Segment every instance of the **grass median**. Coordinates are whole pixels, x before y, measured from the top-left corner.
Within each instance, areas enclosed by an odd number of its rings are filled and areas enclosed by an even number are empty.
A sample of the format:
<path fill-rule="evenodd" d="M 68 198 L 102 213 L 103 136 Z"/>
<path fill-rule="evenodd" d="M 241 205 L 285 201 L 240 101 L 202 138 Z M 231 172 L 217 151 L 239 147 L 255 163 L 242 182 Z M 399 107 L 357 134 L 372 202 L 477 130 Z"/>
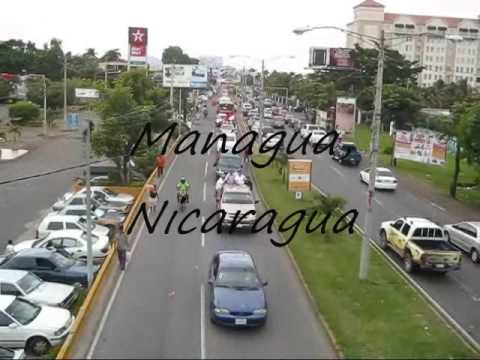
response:
<path fill-rule="evenodd" d="M 477 356 L 463 342 L 431 309 L 423 299 L 375 252 L 371 252 L 369 280 L 363 283 L 358 280 L 359 259 L 361 242 L 358 235 L 345 233 L 324 235 L 319 232 L 307 234 L 302 226 L 289 246 L 320 311 L 333 331 L 339 345 L 347 358 L 473 358 Z M 312 194 L 305 194 L 304 200 L 295 200 L 293 194 L 288 192 L 276 168 L 268 167 L 263 169 L 254 169 L 259 189 L 266 201 L 268 208 L 276 209 L 280 215 L 276 219 L 283 219 L 294 211 L 312 206 Z M 328 227 L 331 228 L 335 222 L 331 220 Z"/>

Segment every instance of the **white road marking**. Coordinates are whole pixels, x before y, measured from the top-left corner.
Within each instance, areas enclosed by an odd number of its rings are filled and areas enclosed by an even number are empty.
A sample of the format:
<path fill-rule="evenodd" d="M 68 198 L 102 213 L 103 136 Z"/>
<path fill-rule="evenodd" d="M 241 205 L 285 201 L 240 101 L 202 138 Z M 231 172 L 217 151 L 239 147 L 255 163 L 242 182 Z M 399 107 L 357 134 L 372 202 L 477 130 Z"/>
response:
<path fill-rule="evenodd" d="M 86 358 L 91 360 L 99 340 L 116 297 L 125 275 L 126 270 L 128 270 L 129 264 L 132 258 L 137 245 L 139 239 L 145 227 L 145 223 L 143 223 L 135 239 L 132 247 L 130 251 L 130 261 L 127 263 L 125 271 L 121 272 L 114 289 L 101 320 L 96 332 L 92 343 L 87 354 Z M 177 157 L 176 156 L 167 171 L 161 183 L 158 188 L 158 192 L 162 189 L 167 178 L 176 161 Z"/>
<path fill-rule="evenodd" d="M 208 167 L 208 159 L 205 164 L 204 177 L 207 177 Z"/>
<path fill-rule="evenodd" d="M 449 277 L 453 279 L 465 293 L 471 297 L 474 302 L 476 302 L 480 301 L 480 296 L 477 295 L 479 294 L 476 294 L 474 290 L 473 290 L 468 286 L 464 284 L 459 280 L 455 274 L 451 273 L 450 272 Z"/>
<path fill-rule="evenodd" d="M 203 187 L 203 200 L 205 203 L 206 199 L 206 189 L 207 185 L 206 182 L 204 182 Z"/>
<path fill-rule="evenodd" d="M 201 308 L 201 359 L 205 359 L 206 358 L 205 327 L 205 291 L 203 283 L 201 285 L 201 302 L 200 300 Z"/>
<path fill-rule="evenodd" d="M 205 235 L 203 232 L 201 235 L 201 245 L 203 249 L 205 245 Z"/>
<path fill-rule="evenodd" d="M 383 207 L 383 203 L 379 200 L 376 198 L 374 198 L 374 201 L 379 205 L 382 207 Z"/>
<path fill-rule="evenodd" d="M 340 170 L 333 166 L 329 166 L 331 169 L 341 177 L 344 178 L 344 175 Z"/>
<path fill-rule="evenodd" d="M 446 209 L 432 202 L 431 201 L 431 205 L 436 208 L 444 212 L 446 212 Z"/>

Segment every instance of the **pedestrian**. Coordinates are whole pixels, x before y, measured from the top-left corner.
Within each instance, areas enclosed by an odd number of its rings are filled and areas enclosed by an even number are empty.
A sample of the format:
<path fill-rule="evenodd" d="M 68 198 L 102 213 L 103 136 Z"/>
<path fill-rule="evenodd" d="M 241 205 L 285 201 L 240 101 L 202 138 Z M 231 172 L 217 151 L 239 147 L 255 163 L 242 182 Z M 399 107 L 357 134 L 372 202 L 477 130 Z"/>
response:
<path fill-rule="evenodd" d="M 221 177 L 219 177 L 216 183 L 215 188 L 216 199 L 217 203 L 219 202 L 221 195 L 224 183 L 224 179 Z"/>
<path fill-rule="evenodd" d="M 148 212 L 151 212 L 156 210 L 157 201 L 157 197 L 158 195 L 156 191 L 156 185 L 152 184 L 148 184 L 146 187 L 145 192 L 145 204 L 146 202 Z"/>
<path fill-rule="evenodd" d="M 159 199 L 158 194 L 157 187 L 154 183 L 153 185 L 153 187 L 150 191 L 150 193 L 149 193 L 152 204 L 151 203 L 152 209 L 152 210 L 156 212 L 157 208 L 157 203 Z"/>
<path fill-rule="evenodd" d="M 124 271 L 126 267 L 129 248 L 129 244 L 127 235 L 126 233 L 125 235 L 123 223 L 117 228 L 116 239 L 118 258 L 121 272 L 122 271 Z"/>
<path fill-rule="evenodd" d="M 163 154 L 159 154 L 155 159 L 155 165 L 157 169 L 157 177 L 159 177 L 163 175 L 163 171 L 165 166 L 166 158 L 167 157 Z"/>
<path fill-rule="evenodd" d="M 13 242 L 12 240 L 8 240 L 7 245 L 5 249 L 5 255 L 9 255 L 15 252 Z"/>

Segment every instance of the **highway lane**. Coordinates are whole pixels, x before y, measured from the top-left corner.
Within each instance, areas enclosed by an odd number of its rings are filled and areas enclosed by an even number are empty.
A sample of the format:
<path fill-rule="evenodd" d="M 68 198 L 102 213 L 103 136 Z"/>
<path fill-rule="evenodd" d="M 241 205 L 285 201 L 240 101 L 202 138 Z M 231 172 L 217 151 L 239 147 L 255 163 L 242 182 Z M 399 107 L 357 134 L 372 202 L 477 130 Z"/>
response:
<path fill-rule="evenodd" d="M 98 335 L 98 342 L 91 352 L 93 358 L 128 358 L 132 357 L 153 358 L 329 358 L 335 356 L 324 329 L 320 326 L 306 297 L 296 274 L 283 249 L 276 248 L 269 243 L 270 236 L 264 232 L 252 235 L 248 233 L 229 234 L 210 232 L 203 237 L 198 229 L 187 235 L 178 235 L 174 229 L 167 235 L 163 235 L 163 228 L 168 220 L 168 215 L 154 234 L 149 234 L 144 230 L 138 242 L 110 312 Z M 253 255 L 262 277 L 270 282 L 266 290 L 269 303 L 269 318 L 264 328 L 244 330 L 227 329 L 214 325 L 209 321 L 207 272 L 211 258 L 219 249 L 236 249 L 247 250 Z M 180 176 L 184 176 L 192 182 L 192 202 L 186 211 L 198 207 L 206 219 L 215 209 L 214 190 L 215 182 L 213 165 L 215 154 L 212 150 L 210 154 L 190 156 L 186 155 L 178 156 L 160 192 L 161 200 L 175 201 L 175 185 Z M 214 109 L 210 109 L 209 122 L 200 122 L 199 128 L 203 134 L 213 129 L 213 117 Z M 190 220 L 187 225 L 200 224 L 201 220 Z M 171 227 L 176 230 L 178 218 Z M 164 212 L 170 216 L 172 207 Z"/>
<path fill-rule="evenodd" d="M 478 282 L 479 266 L 471 262 L 466 255 L 463 260 L 462 267 L 459 271 L 450 272 L 445 276 L 437 274 L 419 272 L 412 276 L 459 324 L 460 324 L 476 339 L 480 342 L 480 282 Z M 357 224 L 363 229 L 367 202 L 366 197 L 367 185 L 360 182 L 359 171 L 364 168 L 368 167 L 368 159 L 364 159 L 358 168 L 343 166 L 330 159 L 328 152 L 317 155 L 313 154 L 310 147 L 306 157 L 313 160 L 313 170 L 312 175 L 313 183 L 323 191 L 330 194 L 341 195 L 347 200 L 346 209 L 356 208 L 360 212 Z M 426 199 L 416 197 L 399 183 L 398 189 L 394 192 L 376 191 L 373 215 L 373 228 L 375 232 L 374 240 L 378 240 L 378 232 L 381 222 L 394 219 L 403 216 L 416 216 L 429 218 L 440 224 L 459 222 L 466 219 L 460 219 L 446 209 L 440 209 Z M 389 255 L 400 263 L 398 257 L 389 250 Z M 288 129 L 289 137 L 294 132 Z"/>

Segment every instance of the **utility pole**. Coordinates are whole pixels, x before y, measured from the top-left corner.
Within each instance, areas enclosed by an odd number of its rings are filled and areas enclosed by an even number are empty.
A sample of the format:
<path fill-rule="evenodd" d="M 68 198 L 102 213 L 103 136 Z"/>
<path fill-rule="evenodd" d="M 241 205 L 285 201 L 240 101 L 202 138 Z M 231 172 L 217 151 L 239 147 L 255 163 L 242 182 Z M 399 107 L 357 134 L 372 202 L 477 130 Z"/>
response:
<path fill-rule="evenodd" d="M 47 115 L 47 92 L 46 77 L 45 75 L 41 75 L 43 76 L 43 105 L 44 109 L 43 120 L 43 128 L 44 136 L 47 137 L 48 135 Z"/>
<path fill-rule="evenodd" d="M 91 147 L 91 130 L 92 124 L 90 120 L 87 120 L 87 128 L 84 133 L 85 135 L 85 148 L 86 166 L 85 170 L 86 176 L 86 200 L 87 210 L 86 214 L 87 226 L 87 275 L 89 287 L 91 286 L 93 279 L 93 263 L 92 240 L 92 233 L 91 235 L 92 227 L 91 200 L 90 171 L 91 161 L 90 157 Z"/>
<path fill-rule="evenodd" d="M 261 135 L 263 131 L 264 115 L 264 59 L 262 59 L 261 64 L 261 80 L 260 103 L 260 133 Z"/>
<path fill-rule="evenodd" d="M 104 88 L 107 89 L 108 87 L 108 68 L 106 65 L 104 76 Z"/>
<path fill-rule="evenodd" d="M 67 58 L 65 53 L 64 55 L 64 124 L 67 124 L 67 117 L 68 113 L 67 104 Z"/>
<path fill-rule="evenodd" d="M 376 170 L 378 153 L 380 132 L 382 112 L 382 103 L 383 81 L 385 38 L 384 30 L 382 30 L 380 36 L 378 59 L 378 65 L 376 83 L 376 89 L 374 107 L 374 112 L 371 130 L 370 156 L 369 163 L 370 167 L 369 176 L 369 180 L 367 196 L 367 212 L 365 216 L 363 241 L 362 242 L 359 277 L 360 280 L 366 280 L 368 275 L 370 244 L 370 240 L 372 233 L 372 223 L 373 203 L 375 191 Z"/>

